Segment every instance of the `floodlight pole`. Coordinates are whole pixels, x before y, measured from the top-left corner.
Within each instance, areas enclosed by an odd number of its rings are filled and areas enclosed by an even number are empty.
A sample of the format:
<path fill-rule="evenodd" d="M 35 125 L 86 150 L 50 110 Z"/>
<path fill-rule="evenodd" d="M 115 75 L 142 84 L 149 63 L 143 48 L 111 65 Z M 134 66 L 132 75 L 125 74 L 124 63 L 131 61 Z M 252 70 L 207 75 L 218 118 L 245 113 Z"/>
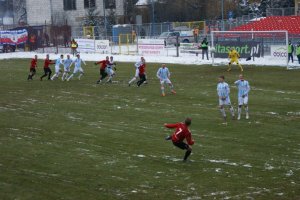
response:
<path fill-rule="evenodd" d="M 224 27 L 225 29 L 224 24 L 224 0 L 221 0 L 221 4 L 222 16 L 222 31 L 224 31 Z"/>
<path fill-rule="evenodd" d="M 151 1 L 152 11 L 152 23 L 151 36 L 155 35 L 154 34 L 154 29 L 155 17 L 154 15 L 155 11 L 154 13 L 155 7 L 154 8 L 155 3 L 154 5 L 154 0 Z"/>
<path fill-rule="evenodd" d="M 105 1 L 106 0 L 103 0 L 103 11 L 104 15 L 103 13 L 104 18 L 104 22 L 105 32 L 105 36 L 107 36 L 107 28 L 106 15 L 106 11 L 105 6 L 106 8 Z"/>

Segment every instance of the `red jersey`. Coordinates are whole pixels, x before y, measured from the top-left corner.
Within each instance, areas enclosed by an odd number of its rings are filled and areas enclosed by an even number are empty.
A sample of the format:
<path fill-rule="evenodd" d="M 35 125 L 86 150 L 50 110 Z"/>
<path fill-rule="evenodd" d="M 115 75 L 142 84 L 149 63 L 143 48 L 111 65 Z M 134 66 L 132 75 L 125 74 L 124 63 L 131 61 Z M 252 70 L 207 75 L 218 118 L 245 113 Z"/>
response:
<path fill-rule="evenodd" d="M 31 64 L 30 68 L 34 68 L 33 69 L 37 67 L 37 59 L 33 59 L 31 60 Z"/>
<path fill-rule="evenodd" d="M 185 138 L 189 145 L 193 145 L 194 144 L 194 140 L 192 138 L 191 133 L 187 126 L 183 123 L 177 123 L 175 124 L 165 124 L 165 127 L 170 128 L 176 128 L 176 129 L 172 136 L 172 141 L 175 142 L 182 142 Z"/>
<path fill-rule="evenodd" d="M 139 69 L 139 73 L 140 75 L 144 75 L 145 73 L 146 64 L 141 64 L 143 65 L 140 65 Z"/>
<path fill-rule="evenodd" d="M 97 64 L 101 64 L 101 65 L 100 69 L 103 70 L 105 69 L 110 62 L 108 61 L 110 60 L 103 60 L 96 63 Z"/>
<path fill-rule="evenodd" d="M 49 68 L 50 63 L 51 64 L 53 64 L 55 63 L 48 59 L 45 59 L 44 64 L 44 68 Z"/>

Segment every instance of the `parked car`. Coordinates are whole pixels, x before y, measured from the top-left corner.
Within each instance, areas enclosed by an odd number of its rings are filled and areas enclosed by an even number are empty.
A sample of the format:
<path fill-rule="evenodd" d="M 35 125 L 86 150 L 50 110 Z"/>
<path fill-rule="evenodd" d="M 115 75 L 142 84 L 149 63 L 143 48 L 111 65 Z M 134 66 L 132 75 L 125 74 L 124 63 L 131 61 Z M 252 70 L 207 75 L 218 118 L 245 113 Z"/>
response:
<path fill-rule="evenodd" d="M 192 43 L 194 42 L 193 31 L 175 31 L 171 32 L 164 32 L 157 38 L 159 39 L 163 39 L 165 43 L 165 46 L 170 45 L 177 45 L 177 36 L 178 38 L 178 42 L 181 43 Z"/>

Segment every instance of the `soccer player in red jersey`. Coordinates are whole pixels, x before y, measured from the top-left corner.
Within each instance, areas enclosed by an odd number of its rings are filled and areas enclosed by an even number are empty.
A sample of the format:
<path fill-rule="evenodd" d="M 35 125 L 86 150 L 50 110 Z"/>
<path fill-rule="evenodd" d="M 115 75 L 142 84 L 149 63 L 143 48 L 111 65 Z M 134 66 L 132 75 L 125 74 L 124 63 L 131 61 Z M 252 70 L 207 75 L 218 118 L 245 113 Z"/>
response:
<path fill-rule="evenodd" d="M 97 80 L 97 84 L 101 83 L 104 78 L 105 80 L 105 78 L 108 74 L 106 72 L 106 68 L 110 62 L 109 60 L 109 56 L 106 56 L 106 59 L 98 62 L 94 63 L 95 65 L 100 64 L 101 64 L 100 71 L 100 76 L 98 82 Z"/>
<path fill-rule="evenodd" d="M 49 53 L 48 55 L 47 53 L 46 58 L 44 62 L 44 75 L 41 76 L 40 79 L 42 82 L 42 79 L 48 75 L 48 80 L 50 80 L 52 72 L 49 66 L 51 64 L 55 64 L 55 62 L 51 62 L 53 61 L 49 59 Z"/>
<path fill-rule="evenodd" d="M 186 118 L 184 122 L 180 122 L 175 124 L 164 124 L 165 127 L 168 128 L 176 129 L 174 133 L 170 136 L 167 137 L 166 140 L 172 140 L 173 144 L 177 147 L 186 151 L 183 161 L 186 161 L 187 159 L 190 155 L 192 151 L 192 148 L 189 146 L 194 144 L 194 140 L 192 138 L 191 133 L 188 127 L 191 125 L 191 118 Z M 187 144 L 184 142 L 183 142 L 186 138 Z"/>
<path fill-rule="evenodd" d="M 145 73 L 146 65 L 144 61 L 143 65 L 142 63 L 138 69 L 139 69 L 139 76 L 140 80 L 137 82 L 137 86 L 140 87 L 140 85 L 142 85 L 146 80 L 146 75 Z"/>
<path fill-rule="evenodd" d="M 28 77 L 27 81 L 28 80 L 34 80 L 32 79 L 35 74 L 36 74 L 37 60 L 37 56 L 36 54 L 32 60 L 31 59 L 30 71 Z"/>

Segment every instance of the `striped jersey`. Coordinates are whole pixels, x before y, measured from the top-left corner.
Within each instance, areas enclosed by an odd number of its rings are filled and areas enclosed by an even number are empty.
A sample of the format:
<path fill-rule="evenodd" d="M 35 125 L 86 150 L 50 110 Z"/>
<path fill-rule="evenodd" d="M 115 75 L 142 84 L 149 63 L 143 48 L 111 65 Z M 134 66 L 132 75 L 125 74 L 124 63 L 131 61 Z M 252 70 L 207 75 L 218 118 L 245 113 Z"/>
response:
<path fill-rule="evenodd" d="M 225 82 L 221 82 L 223 83 L 218 83 L 217 88 L 217 92 L 219 97 L 227 98 L 228 97 L 230 93 L 230 89 L 228 84 Z"/>
<path fill-rule="evenodd" d="M 81 68 L 81 63 L 85 63 L 84 64 L 86 63 L 80 58 L 76 58 L 74 62 L 75 64 L 75 68 Z"/>
<path fill-rule="evenodd" d="M 250 86 L 248 81 L 244 80 L 239 80 L 235 81 L 235 84 L 238 88 L 238 97 L 242 97 L 243 95 L 247 96 L 250 90 Z"/>

